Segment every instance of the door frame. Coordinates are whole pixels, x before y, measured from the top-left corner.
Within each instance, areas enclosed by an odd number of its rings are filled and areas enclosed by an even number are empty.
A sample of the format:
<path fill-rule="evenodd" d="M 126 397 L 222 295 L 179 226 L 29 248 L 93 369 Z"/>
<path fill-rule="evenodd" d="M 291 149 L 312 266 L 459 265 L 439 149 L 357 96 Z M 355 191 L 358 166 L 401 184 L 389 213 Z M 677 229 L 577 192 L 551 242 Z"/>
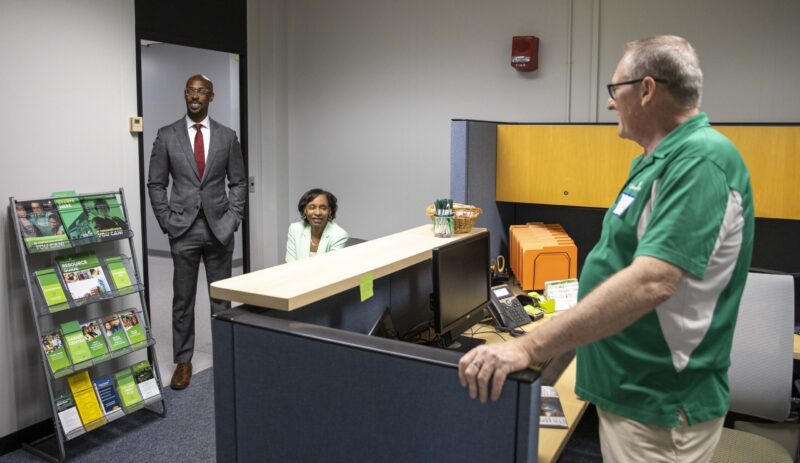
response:
<path fill-rule="evenodd" d="M 250 177 L 248 149 L 248 110 L 246 32 L 246 0 L 236 0 L 229 2 L 201 2 L 205 8 L 197 8 L 196 1 L 179 0 L 171 2 L 167 7 L 156 0 L 136 0 L 136 31 L 135 38 L 136 60 L 137 114 L 143 117 L 141 42 L 147 40 L 237 54 L 239 58 L 239 91 L 240 123 L 239 134 L 248 188 L 241 228 L 242 232 L 242 257 L 243 273 L 250 272 L 249 181 Z M 142 245 L 142 280 L 149 281 L 149 266 L 147 256 L 147 209 L 150 205 L 146 189 L 145 150 L 143 137 L 139 135 L 138 140 L 140 189 L 139 193 L 141 222 L 139 233 Z M 145 285 L 146 309 L 150 317 L 150 285 Z M 210 25 L 199 32 L 190 26 L 199 22 Z"/>

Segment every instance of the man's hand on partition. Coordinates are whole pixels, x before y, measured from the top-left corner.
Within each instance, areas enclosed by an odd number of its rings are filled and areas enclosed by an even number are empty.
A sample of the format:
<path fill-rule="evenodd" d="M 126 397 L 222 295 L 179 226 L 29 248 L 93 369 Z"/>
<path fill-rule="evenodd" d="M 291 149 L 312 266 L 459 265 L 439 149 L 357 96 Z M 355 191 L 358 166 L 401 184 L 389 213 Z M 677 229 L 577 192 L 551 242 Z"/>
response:
<path fill-rule="evenodd" d="M 459 362 L 459 379 L 462 387 L 468 387 L 470 398 L 479 398 L 482 403 L 486 403 L 491 390 L 491 398 L 494 402 L 499 399 L 502 388 L 508 374 L 528 367 L 531 363 L 529 354 L 518 340 L 507 342 L 480 346 L 463 355 Z"/>

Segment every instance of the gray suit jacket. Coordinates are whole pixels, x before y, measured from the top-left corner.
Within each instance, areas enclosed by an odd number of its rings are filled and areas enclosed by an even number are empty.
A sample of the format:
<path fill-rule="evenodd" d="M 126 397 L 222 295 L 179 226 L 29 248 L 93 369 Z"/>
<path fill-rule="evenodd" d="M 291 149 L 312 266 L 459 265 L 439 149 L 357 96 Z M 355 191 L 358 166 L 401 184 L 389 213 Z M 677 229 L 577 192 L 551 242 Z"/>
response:
<path fill-rule="evenodd" d="M 203 179 L 200 178 L 188 134 L 186 120 L 184 116 L 176 122 L 160 129 L 154 142 L 149 166 L 148 189 L 153 210 L 161 228 L 172 239 L 180 237 L 193 223 L 201 206 L 211 231 L 221 243 L 226 244 L 231 240 L 243 217 L 247 192 L 244 164 L 240 146 L 235 131 L 209 119 L 211 144 L 208 151 Z M 166 195 L 171 175 L 172 180 L 171 193 Z M 228 182 L 228 195 L 225 187 L 226 177 Z"/>

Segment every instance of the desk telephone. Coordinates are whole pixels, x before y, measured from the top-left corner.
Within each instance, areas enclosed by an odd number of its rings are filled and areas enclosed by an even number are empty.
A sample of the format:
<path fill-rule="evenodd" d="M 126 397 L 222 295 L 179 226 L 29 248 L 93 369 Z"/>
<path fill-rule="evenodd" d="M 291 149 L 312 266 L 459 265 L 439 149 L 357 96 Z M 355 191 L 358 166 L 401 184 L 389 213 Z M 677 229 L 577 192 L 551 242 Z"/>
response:
<path fill-rule="evenodd" d="M 491 302 L 489 306 L 490 313 L 500 328 L 506 328 L 510 329 L 530 323 L 531 319 L 524 309 L 520 302 L 511 291 L 508 285 L 502 285 L 491 287 Z"/>

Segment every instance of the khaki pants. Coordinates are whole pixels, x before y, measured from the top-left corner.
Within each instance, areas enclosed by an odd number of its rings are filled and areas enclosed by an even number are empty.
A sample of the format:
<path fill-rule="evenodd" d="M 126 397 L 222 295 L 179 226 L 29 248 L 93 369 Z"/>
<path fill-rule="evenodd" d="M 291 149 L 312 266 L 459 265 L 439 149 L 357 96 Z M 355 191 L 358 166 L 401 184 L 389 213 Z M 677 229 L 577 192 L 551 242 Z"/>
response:
<path fill-rule="evenodd" d="M 604 463 L 654 462 L 674 463 L 693 462 L 710 462 L 720 437 L 724 417 L 689 426 L 684 413 L 680 410 L 678 427 L 672 428 L 646 424 L 602 410 L 598 406 L 599 426 L 599 435 Z"/>

